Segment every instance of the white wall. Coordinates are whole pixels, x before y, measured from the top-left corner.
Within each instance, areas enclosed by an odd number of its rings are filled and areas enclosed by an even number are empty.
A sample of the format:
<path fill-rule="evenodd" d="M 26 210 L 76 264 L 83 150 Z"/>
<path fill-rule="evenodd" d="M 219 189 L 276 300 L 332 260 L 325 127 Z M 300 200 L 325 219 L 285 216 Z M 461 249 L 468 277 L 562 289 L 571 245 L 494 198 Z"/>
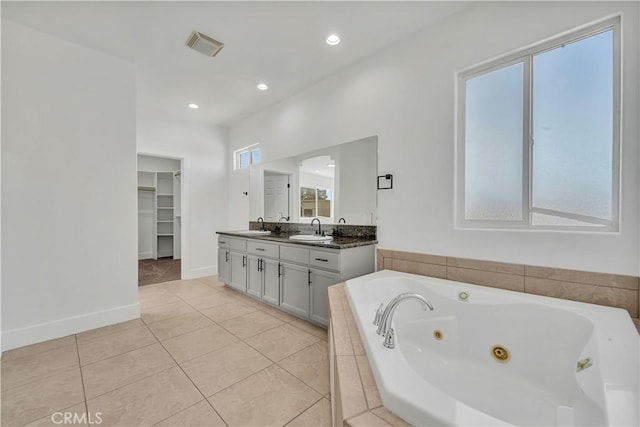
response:
<path fill-rule="evenodd" d="M 639 114 L 638 61 L 638 2 L 586 2 L 497 2 L 479 3 L 396 45 L 319 83 L 311 88 L 237 124 L 230 131 L 231 150 L 260 141 L 264 162 L 372 135 L 378 135 L 378 173 L 394 173 L 394 190 L 378 191 L 378 234 L 381 248 L 421 252 L 635 275 L 639 273 L 639 237 L 638 118 Z M 459 230 L 454 228 L 454 92 L 456 71 L 609 15 L 623 10 L 624 86 L 622 161 L 622 203 L 620 232 L 607 234 L 537 231 Z M 239 196 L 232 192 L 230 196 L 230 221 L 245 222 L 248 210 Z M 231 189 L 236 185 L 235 177 L 231 176 Z"/>
<path fill-rule="evenodd" d="M 142 155 L 137 155 L 137 170 L 141 171 L 158 172 L 174 172 L 180 170 L 180 160 L 176 159 L 161 157 Z"/>
<path fill-rule="evenodd" d="M 137 108 L 137 148 L 140 153 L 183 158 L 182 185 L 183 191 L 181 199 L 183 216 L 182 221 L 182 278 L 187 279 L 217 274 L 217 240 L 216 231 L 228 229 L 227 219 L 228 211 L 227 200 L 228 190 L 227 167 L 227 132 L 225 128 L 198 121 L 188 121 L 177 119 L 164 111 L 156 110 L 147 104 L 144 108 Z"/>
<path fill-rule="evenodd" d="M 135 70 L 131 64 L 2 19 L 2 351 L 13 348 L 139 317 L 137 290 L 136 241 Z"/>

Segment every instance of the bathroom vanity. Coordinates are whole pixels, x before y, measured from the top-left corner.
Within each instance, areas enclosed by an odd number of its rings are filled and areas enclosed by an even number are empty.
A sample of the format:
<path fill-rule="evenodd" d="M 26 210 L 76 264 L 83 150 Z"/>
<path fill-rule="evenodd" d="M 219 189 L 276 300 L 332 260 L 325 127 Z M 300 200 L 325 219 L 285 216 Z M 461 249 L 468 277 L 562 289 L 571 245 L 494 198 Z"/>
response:
<path fill-rule="evenodd" d="M 276 235 L 264 236 L 248 236 L 240 233 L 228 232 L 218 232 L 218 276 L 220 281 L 237 290 L 273 306 L 324 327 L 328 326 L 328 297 L 327 288 L 334 284 L 375 271 L 375 240 L 349 237 L 339 237 L 327 242 L 310 242 L 289 240 L 288 236 L 280 237 Z"/>

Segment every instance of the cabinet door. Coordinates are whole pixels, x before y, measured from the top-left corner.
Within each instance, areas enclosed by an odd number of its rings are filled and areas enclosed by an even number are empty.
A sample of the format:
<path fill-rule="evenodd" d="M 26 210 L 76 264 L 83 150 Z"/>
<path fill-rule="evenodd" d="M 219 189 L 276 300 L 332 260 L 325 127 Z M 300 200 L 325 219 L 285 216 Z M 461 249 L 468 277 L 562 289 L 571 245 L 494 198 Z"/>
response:
<path fill-rule="evenodd" d="M 280 306 L 297 314 L 303 317 L 309 317 L 309 268 L 283 263 L 281 265 L 281 281 Z"/>
<path fill-rule="evenodd" d="M 262 299 L 272 304 L 276 305 L 280 305 L 280 282 L 279 265 L 278 261 L 263 259 L 263 280 Z"/>
<path fill-rule="evenodd" d="M 247 256 L 248 268 L 248 272 L 247 293 L 260 298 L 262 294 L 262 290 L 263 274 L 261 266 L 262 263 L 260 258 L 253 256 Z"/>
<path fill-rule="evenodd" d="M 326 326 L 328 323 L 328 287 L 338 283 L 340 278 L 339 274 L 316 269 L 311 269 L 310 280 L 311 278 L 310 290 L 311 294 L 310 309 L 310 319 L 311 319 Z"/>
<path fill-rule="evenodd" d="M 225 249 L 220 248 L 218 251 L 218 278 L 222 283 L 228 284 L 230 280 L 230 256 L 229 252 Z"/>
<path fill-rule="evenodd" d="M 233 252 L 229 252 L 229 254 L 231 265 L 231 276 L 229 285 L 243 292 L 246 292 L 247 276 L 246 259 L 246 255 L 241 253 Z"/>

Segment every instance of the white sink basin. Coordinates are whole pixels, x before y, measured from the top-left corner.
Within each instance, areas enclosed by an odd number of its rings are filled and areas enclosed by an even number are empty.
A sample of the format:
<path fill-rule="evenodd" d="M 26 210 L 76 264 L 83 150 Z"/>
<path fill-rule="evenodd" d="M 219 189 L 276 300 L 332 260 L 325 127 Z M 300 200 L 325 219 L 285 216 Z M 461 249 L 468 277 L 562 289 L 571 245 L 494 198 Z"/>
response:
<path fill-rule="evenodd" d="M 239 234 L 256 235 L 267 235 L 271 234 L 271 231 L 253 230 L 242 230 L 238 231 L 234 231 Z"/>
<path fill-rule="evenodd" d="M 294 235 L 289 237 L 290 240 L 307 241 L 316 242 L 320 242 L 331 241 L 332 237 L 331 236 L 309 235 L 299 234 L 301 235 Z"/>

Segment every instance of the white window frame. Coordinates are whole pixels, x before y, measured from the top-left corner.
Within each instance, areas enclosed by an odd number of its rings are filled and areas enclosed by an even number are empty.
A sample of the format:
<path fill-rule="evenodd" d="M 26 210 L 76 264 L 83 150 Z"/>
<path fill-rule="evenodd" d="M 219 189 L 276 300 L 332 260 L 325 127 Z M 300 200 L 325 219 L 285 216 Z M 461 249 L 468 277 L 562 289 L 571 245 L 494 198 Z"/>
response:
<path fill-rule="evenodd" d="M 456 76 L 457 107 L 456 116 L 456 190 L 455 207 L 457 228 L 475 228 L 583 231 L 617 232 L 619 228 L 620 200 L 620 179 L 621 89 L 621 15 L 616 15 L 517 51 L 458 72 Z M 532 207 L 531 153 L 533 141 L 531 130 L 532 115 L 530 110 L 533 78 L 532 61 L 533 56 L 556 48 L 613 29 L 613 90 L 612 189 L 612 221 L 575 214 Z M 470 220 L 465 218 L 465 142 L 466 82 L 470 79 L 517 63 L 523 63 L 523 158 L 522 221 L 496 220 Z M 589 222 L 594 225 L 532 225 L 532 213 L 551 214 L 557 217 Z"/>
<path fill-rule="evenodd" d="M 257 143 L 238 149 L 233 152 L 233 160 L 234 170 L 241 170 L 246 169 L 248 170 L 251 165 L 255 164 L 253 158 L 252 151 L 257 148 L 259 149 L 259 144 Z M 240 154 L 247 152 L 249 157 L 249 165 L 245 168 L 241 168 L 240 163 Z M 262 153 L 259 154 L 262 155 Z"/>

